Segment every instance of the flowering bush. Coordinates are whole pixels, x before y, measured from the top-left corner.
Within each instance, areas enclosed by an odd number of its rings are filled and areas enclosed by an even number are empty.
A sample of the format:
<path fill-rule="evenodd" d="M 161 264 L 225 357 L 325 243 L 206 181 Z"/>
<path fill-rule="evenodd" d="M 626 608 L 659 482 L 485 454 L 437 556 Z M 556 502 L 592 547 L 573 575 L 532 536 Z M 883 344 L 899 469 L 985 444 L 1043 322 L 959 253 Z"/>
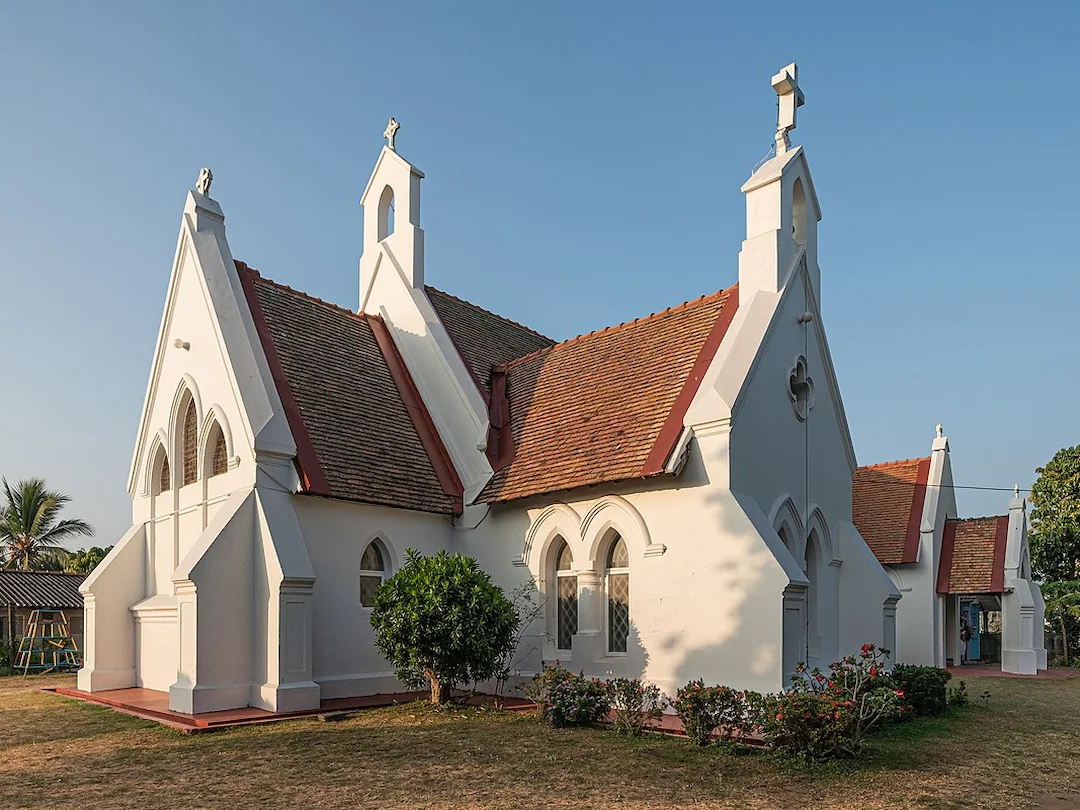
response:
<path fill-rule="evenodd" d="M 884 719 L 907 711 L 903 690 L 895 688 L 885 671 L 885 663 L 890 651 L 865 643 L 858 656 L 850 655 L 830 665 L 828 675 L 816 667 L 809 671 L 800 662 L 792 679 L 792 685 L 787 694 L 771 696 L 767 699 L 762 720 L 762 731 L 769 746 L 800 757 L 826 759 L 857 755 L 868 732 Z"/>
<path fill-rule="evenodd" d="M 911 715 L 927 716 L 943 714 L 947 707 L 947 683 L 953 676 L 947 671 L 936 667 L 904 664 L 897 664 L 889 674 L 896 687 L 904 692 L 904 703 L 910 709 L 904 714 Z"/>
<path fill-rule="evenodd" d="M 526 689 L 525 694 L 536 703 L 542 714 L 553 726 L 586 725 L 606 718 L 610 710 L 610 699 L 606 683 L 596 678 L 588 678 L 581 674 L 575 674 L 556 664 L 555 666 L 545 666 L 544 671 L 537 675 Z"/>
<path fill-rule="evenodd" d="M 738 734 L 745 734 L 754 730 L 760 723 L 760 712 L 757 707 L 762 697 L 753 693 L 738 691 L 726 686 L 705 686 L 701 679 L 689 682 L 679 690 L 673 705 L 682 723 L 687 737 L 695 744 L 701 746 L 707 745 L 713 732 L 719 729 L 720 741 L 731 741 Z"/>
<path fill-rule="evenodd" d="M 646 686 L 639 680 L 633 679 L 617 678 L 608 683 L 611 707 L 615 714 L 614 725 L 616 732 L 640 736 L 649 720 L 658 719 L 662 716 L 665 700 L 657 686 L 653 685 Z"/>

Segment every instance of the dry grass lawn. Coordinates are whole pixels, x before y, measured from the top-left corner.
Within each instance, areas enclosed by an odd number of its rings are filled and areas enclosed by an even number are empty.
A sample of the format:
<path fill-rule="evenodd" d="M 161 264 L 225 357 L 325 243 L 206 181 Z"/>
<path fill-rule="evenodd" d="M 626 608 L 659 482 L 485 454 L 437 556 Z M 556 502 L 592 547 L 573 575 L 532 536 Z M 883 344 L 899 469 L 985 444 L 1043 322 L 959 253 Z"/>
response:
<path fill-rule="evenodd" d="M 866 762 L 811 768 L 786 767 L 761 754 L 732 755 L 716 749 L 697 750 L 674 738 L 623 739 L 605 730 L 552 730 L 526 715 L 477 710 L 436 712 L 419 703 L 363 712 L 337 723 L 302 720 L 188 736 L 99 707 L 40 691 L 43 686 L 73 683 L 70 676 L 32 679 L 0 678 L 0 808 L 43 808 L 229 808 L 514 808 L 612 807 L 625 808 L 904 808 L 1080 808 L 1080 680 L 1038 681 L 992 678 L 968 680 L 969 693 L 990 692 L 989 704 L 955 711 L 948 719 L 921 721 L 891 728 L 875 740 Z"/>

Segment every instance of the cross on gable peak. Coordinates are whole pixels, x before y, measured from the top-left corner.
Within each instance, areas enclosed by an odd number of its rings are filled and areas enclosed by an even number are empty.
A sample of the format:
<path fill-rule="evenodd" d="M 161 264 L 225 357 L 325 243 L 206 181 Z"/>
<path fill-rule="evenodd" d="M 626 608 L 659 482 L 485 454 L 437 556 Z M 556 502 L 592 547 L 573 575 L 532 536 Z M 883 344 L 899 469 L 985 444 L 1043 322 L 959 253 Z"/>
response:
<path fill-rule="evenodd" d="M 771 84 L 778 96 L 778 114 L 776 138 L 776 149 L 777 155 L 784 154 L 790 147 L 789 131 L 796 128 L 796 110 L 805 103 L 805 96 L 798 84 L 798 70 L 796 62 L 792 62 L 772 77 Z"/>
<path fill-rule="evenodd" d="M 393 151 L 396 151 L 395 142 L 396 133 L 400 127 L 400 125 L 394 117 L 390 117 L 386 128 L 382 137 L 388 141 L 388 148 Z"/>

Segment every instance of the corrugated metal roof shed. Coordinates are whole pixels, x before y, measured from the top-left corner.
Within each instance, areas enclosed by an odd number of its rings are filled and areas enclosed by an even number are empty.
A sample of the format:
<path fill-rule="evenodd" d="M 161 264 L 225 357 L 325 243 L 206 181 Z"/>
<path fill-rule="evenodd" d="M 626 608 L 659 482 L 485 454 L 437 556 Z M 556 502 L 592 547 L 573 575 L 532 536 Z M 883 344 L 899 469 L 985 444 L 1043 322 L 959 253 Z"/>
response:
<path fill-rule="evenodd" d="M 83 607 L 83 599 L 78 589 L 87 575 L 56 572 L 13 570 L 0 570 L 0 607 L 31 608 L 59 608 L 74 609 Z"/>

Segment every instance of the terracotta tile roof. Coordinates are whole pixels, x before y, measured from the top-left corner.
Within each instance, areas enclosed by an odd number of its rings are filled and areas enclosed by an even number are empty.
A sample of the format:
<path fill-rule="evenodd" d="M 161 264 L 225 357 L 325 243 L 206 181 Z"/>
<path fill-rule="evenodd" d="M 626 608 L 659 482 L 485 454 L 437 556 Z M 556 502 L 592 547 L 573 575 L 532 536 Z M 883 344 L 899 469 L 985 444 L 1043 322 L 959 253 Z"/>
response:
<path fill-rule="evenodd" d="M 554 344 L 553 340 L 520 324 L 505 318 L 428 285 L 425 290 L 432 305 L 472 374 L 481 392 L 487 396 L 490 392 L 490 376 L 493 367 Z"/>
<path fill-rule="evenodd" d="M 450 513 L 460 510 L 461 487 L 444 448 L 381 319 L 346 310 L 266 279 L 241 262 L 235 263 L 298 448 L 297 460 L 305 491 L 313 494 L 429 512 Z"/>
<path fill-rule="evenodd" d="M 858 467 L 853 476 L 853 523 L 882 564 L 887 565 L 917 562 L 917 557 L 921 522 L 930 462 L 929 457 Z"/>
<path fill-rule="evenodd" d="M 500 454 L 509 462 L 495 473 L 477 500 L 495 502 L 660 473 L 681 432 L 683 416 L 738 307 L 737 286 L 641 319 L 578 337 L 509 362 L 497 370 L 495 379 L 508 399 L 508 445 Z M 496 397 L 492 394 L 493 428 L 497 428 Z"/>
<path fill-rule="evenodd" d="M 0 570 L 0 607 L 30 608 L 79 609 L 83 608 L 83 598 L 78 588 L 85 579 L 87 575 L 46 571 Z"/>
<path fill-rule="evenodd" d="M 941 560 L 939 566 L 937 588 L 938 593 L 967 594 L 1001 593 L 1004 589 L 1004 568 L 1009 519 L 1006 515 L 968 519 L 948 519 L 943 534 Z"/>

